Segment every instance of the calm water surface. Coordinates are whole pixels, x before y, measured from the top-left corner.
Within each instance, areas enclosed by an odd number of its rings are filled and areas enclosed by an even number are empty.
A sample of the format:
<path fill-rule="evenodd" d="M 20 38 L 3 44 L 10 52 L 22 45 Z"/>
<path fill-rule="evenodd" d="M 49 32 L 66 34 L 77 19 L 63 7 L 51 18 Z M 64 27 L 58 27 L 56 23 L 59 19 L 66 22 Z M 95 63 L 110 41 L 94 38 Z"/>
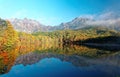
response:
<path fill-rule="evenodd" d="M 52 48 L 44 49 L 44 48 L 32 51 L 27 50 L 23 52 L 24 51 L 16 51 L 14 50 L 10 52 L 5 52 L 1 53 L 0 58 L 0 77 L 120 77 L 120 53 L 118 50 L 117 52 L 111 51 L 106 51 L 90 48 L 78 46 L 71 46 L 73 47 L 56 48 Z"/>

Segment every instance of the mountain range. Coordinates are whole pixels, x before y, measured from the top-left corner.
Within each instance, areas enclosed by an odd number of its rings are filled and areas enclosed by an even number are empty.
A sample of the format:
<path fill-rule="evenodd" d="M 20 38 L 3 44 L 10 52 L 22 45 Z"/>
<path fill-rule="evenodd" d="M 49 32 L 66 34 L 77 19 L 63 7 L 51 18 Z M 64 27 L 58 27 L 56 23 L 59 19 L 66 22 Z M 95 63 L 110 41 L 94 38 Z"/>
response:
<path fill-rule="evenodd" d="M 18 18 L 13 19 L 9 19 L 9 20 L 12 24 L 13 26 L 17 31 L 30 33 L 42 31 L 40 32 L 46 32 L 58 30 L 63 30 L 70 29 L 72 30 L 81 29 L 91 26 L 102 26 L 112 29 L 119 31 L 120 31 L 120 21 L 119 17 L 118 19 L 111 19 L 101 20 L 93 19 L 82 17 L 77 17 L 71 21 L 59 24 L 60 25 L 54 26 L 47 26 L 43 24 L 42 24 L 38 21 L 26 18 L 22 19 L 16 19 Z"/>
<path fill-rule="evenodd" d="M 27 19 L 28 18 L 20 19 L 14 18 L 16 19 L 12 19 L 8 20 L 12 23 L 13 26 L 16 30 L 22 32 L 20 31 L 30 33 L 38 31 L 48 31 L 48 26 L 46 26 L 35 20 Z M 46 29 L 46 27 L 47 27 L 47 28 Z"/>

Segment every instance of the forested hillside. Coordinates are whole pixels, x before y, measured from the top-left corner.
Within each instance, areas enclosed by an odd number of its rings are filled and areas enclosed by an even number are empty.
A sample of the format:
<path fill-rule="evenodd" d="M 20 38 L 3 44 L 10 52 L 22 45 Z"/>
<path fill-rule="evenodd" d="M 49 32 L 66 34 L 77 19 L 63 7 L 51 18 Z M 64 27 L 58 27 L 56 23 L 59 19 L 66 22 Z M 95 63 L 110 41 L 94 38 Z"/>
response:
<path fill-rule="evenodd" d="M 116 36 L 120 36 L 120 33 L 114 30 L 109 29 L 105 27 L 94 27 L 90 26 L 92 27 L 87 27 L 77 30 L 61 30 L 50 32 L 39 32 L 33 33 L 33 35 L 38 36 L 42 35 L 43 36 L 48 36 L 52 38 L 58 38 L 59 42 L 63 42 L 65 44 L 69 44 L 74 42 L 77 41 L 81 42 L 85 40 L 95 38 L 101 37 L 114 36 L 112 37 Z"/>

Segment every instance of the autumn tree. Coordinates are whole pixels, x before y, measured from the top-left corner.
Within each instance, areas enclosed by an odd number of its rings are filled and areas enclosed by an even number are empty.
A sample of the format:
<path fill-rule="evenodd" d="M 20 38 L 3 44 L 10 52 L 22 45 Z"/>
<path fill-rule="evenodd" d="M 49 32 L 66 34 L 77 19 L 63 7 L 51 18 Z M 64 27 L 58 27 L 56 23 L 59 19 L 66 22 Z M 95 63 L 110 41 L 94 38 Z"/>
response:
<path fill-rule="evenodd" d="M 2 41 L 3 39 L 3 47 L 6 48 L 10 48 L 17 45 L 18 41 L 18 35 L 16 31 L 14 29 L 9 21 L 6 21 L 7 25 L 7 27 L 4 32 L 4 35 Z"/>

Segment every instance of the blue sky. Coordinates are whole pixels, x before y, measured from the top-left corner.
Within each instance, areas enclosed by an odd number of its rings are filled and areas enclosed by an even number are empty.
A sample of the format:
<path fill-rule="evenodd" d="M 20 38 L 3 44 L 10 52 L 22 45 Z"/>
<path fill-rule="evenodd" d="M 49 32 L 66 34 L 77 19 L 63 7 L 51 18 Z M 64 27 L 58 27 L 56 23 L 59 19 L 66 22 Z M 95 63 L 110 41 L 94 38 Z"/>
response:
<path fill-rule="evenodd" d="M 120 0 L 0 0 L 0 17 L 5 19 L 12 18 L 26 18 L 24 17 L 37 20 L 46 25 L 57 25 L 61 23 L 62 22 L 67 22 L 75 18 L 76 17 L 78 17 L 82 15 L 88 15 L 99 14 L 106 11 L 107 10 L 114 9 L 115 7 L 114 8 L 112 7 L 120 4 Z"/>

